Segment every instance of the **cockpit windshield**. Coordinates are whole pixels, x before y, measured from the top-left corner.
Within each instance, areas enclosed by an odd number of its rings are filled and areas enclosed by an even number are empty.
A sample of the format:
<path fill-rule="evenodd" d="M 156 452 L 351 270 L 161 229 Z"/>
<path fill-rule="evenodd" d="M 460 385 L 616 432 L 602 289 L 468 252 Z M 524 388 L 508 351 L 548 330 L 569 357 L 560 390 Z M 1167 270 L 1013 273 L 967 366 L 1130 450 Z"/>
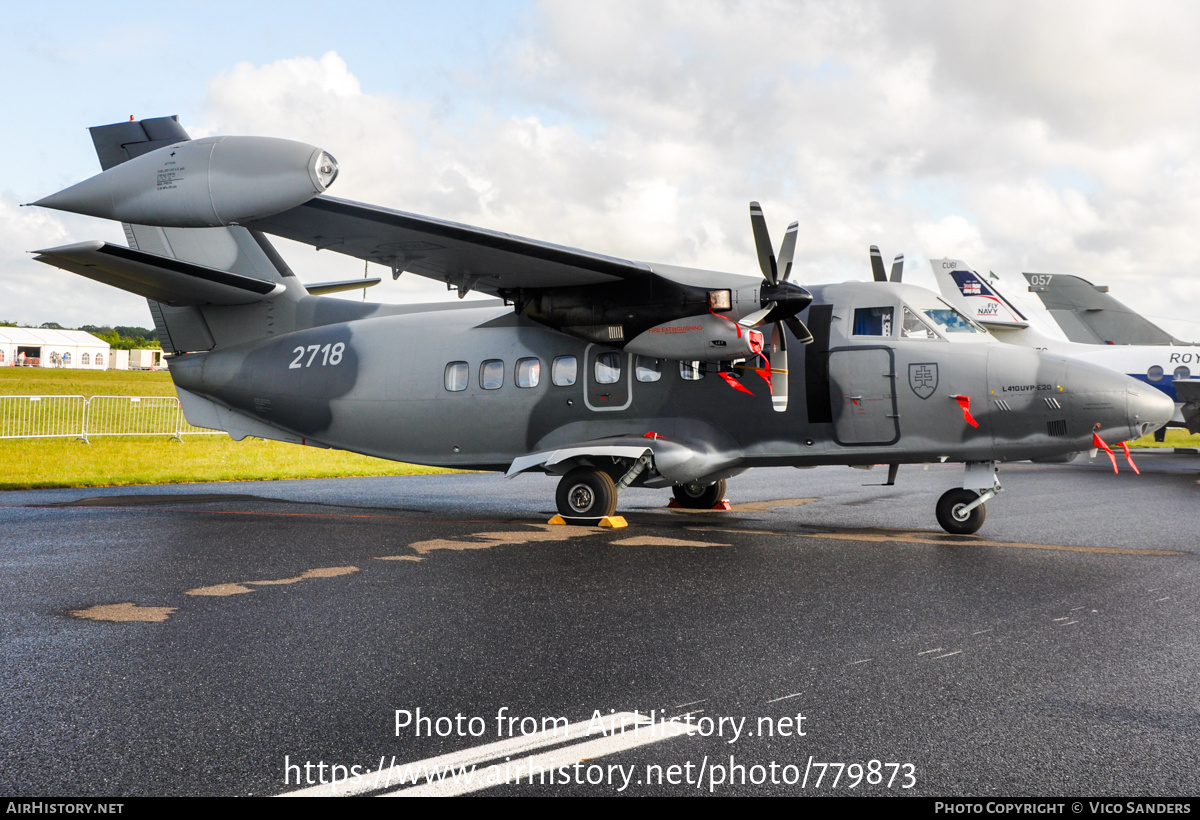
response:
<path fill-rule="evenodd" d="M 948 305 L 943 304 L 940 308 L 926 308 L 921 311 L 943 331 L 949 333 L 979 333 L 985 331 L 971 320 Z"/>

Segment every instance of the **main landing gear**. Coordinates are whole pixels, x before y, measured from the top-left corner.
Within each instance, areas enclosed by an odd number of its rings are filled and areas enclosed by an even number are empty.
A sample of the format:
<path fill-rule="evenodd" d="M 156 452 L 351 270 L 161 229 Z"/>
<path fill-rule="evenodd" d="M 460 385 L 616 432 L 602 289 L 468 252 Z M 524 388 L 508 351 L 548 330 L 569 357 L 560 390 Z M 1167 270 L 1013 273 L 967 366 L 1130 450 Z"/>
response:
<path fill-rule="evenodd" d="M 647 455 L 640 459 L 617 481 L 606 471 L 589 466 L 580 466 L 571 470 L 560 480 L 556 493 L 556 503 L 559 514 L 566 518 L 601 518 L 615 515 L 619 492 L 630 486 L 652 462 Z M 695 483 L 674 485 L 673 492 L 678 506 L 690 509 L 712 509 L 724 499 L 727 482 L 723 479 L 710 484 Z"/>
<path fill-rule="evenodd" d="M 567 473 L 560 481 L 556 493 L 556 502 L 559 513 L 565 517 L 600 518 L 615 515 L 617 502 L 617 485 L 608 473 L 589 467 L 578 467 Z"/>
<path fill-rule="evenodd" d="M 681 507 L 689 509 L 711 509 L 721 502 L 725 497 L 726 487 L 726 481 L 722 479 L 712 484 L 678 484 L 673 486 L 673 494 L 676 501 Z"/>
<path fill-rule="evenodd" d="M 985 503 L 1002 490 L 996 470 L 996 462 L 968 462 L 965 467 L 963 487 L 950 489 L 940 497 L 936 506 L 936 515 L 938 522 L 946 532 L 958 535 L 973 534 L 981 528 L 986 518 Z M 979 487 L 977 491 L 971 487 Z"/>

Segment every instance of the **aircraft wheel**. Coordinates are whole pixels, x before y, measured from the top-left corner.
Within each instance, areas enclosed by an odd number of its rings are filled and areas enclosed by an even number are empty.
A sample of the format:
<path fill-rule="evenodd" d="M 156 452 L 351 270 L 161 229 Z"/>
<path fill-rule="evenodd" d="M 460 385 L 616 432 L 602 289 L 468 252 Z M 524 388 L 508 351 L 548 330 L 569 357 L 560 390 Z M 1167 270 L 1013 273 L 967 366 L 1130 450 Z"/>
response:
<path fill-rule="evenodd" d="M 962 511 L 966 506 L 979 498 L 979 494 L 973 491 L 961 488 L 954 488 L 943 494 L 937 503 L 936 514 L 938 522 L 947 532 L 959 535 L 972 534 L 978 531 L 984 523 L 986 516 L 985 505 L 981 505 L 968 512 Z"/>
<path fill-rule="evenodd" d="M 579 467 L 569 472 L 559 483 L 556 494 L 556 502 L 559 513 L 566 517 L 603 517 L 612 515 L 616 512 L 617 494 L 615 483 L 610 475 L 601 471 L 585 467 Z"/>
<path fill-rule="evenodd" d="M 692 509 L 710 509 L 724 499 L 726 488 L 726 481 L 724 479 L 708 485 L 694 484 L 679 484 L 672 486 L 674 497 L 681 507 Z"/>

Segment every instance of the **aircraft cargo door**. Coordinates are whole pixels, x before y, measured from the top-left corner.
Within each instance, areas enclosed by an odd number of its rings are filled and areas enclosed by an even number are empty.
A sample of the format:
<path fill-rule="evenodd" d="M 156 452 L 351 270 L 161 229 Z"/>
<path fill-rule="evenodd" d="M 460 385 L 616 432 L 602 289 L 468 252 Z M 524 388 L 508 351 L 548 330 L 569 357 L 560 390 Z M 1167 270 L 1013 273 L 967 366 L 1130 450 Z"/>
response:
<path fill-rule="evenodd" d="M 895 395 L 894 350 L 885 347 L 838 348 L 829 354 L 829 379 L 835 442 L 844 446 L 891 445 L 899 440 L 898 414 Z"/>

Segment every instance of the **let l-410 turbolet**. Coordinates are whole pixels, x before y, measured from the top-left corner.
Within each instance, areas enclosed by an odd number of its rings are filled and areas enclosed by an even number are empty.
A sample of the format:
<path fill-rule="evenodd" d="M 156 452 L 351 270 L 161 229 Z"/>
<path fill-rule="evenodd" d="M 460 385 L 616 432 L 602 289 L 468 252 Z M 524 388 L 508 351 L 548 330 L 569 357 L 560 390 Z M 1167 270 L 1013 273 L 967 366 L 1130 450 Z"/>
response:
<path fill-rule="evenodd" d="M 711 507 L 723 498 L 726 480 L 754 466 L 889 465 L 889 485 L 901 463 L 960 462 L 966 465 L 962 486 L 948 490 L 937 503 L 937 519 L 949 532 L 975 532 L 984 521 L 984 503 L 1000 489 L 996 465 L 1007 460 L 1056 457 L 1147 434 L 1171 418 L 1171 400 L 1126 376 L 1087 364 L 1001 344 L 929 291 L 893 281 L 800 287 L 789 281 L 798 227 L 792 223 L 776 256 L 760 208 L 752 202 L 751 220 L 763 278 L 635 262 L 325 196 L 339 169 L 329 153 L 299 143 L 241 136 L 191 141 L 174 117 L 91 128 L 103 173 L 34 204 L 123 221 L 130 248 L 92 241 L 38 252 L 37 260 L 146 296 L 188 421 L 199 426 L 362 453 L 421 464 L 561 475 L 556 502 L 564 517 L 600 517 L 614 513 L 619 493 L 630 487 L 671 487 L 683 506 Z M 461 295 L 474 289 L 500 298 L 481 304 L 394 306 L 325 299 L 321 294 L 364 286 L 364 279 L 304 286 L 266 239 L 270 233 L 446 282 Z"/>

